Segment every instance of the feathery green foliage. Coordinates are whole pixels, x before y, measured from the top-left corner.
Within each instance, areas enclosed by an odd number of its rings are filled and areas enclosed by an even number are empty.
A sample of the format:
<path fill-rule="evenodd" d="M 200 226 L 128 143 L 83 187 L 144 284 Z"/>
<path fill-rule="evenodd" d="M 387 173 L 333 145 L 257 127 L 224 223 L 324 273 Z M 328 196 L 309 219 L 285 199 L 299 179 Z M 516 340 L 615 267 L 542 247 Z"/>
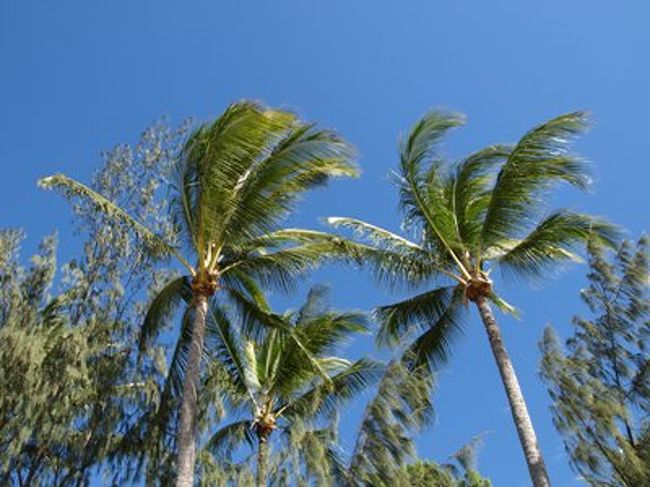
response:
<path fill-rule="evenodd" d="M 12 392 L 0 394 L 0 483 L 4 485 L 66 485 L 87 483 L 94 468 L 111 463 L 124 431 L 129 427 L 133 412 L 151 402 L 155 370 L 148 379 L 130 366 L 135 362 L 137 334 L 132 324 L 142 318 L 144 307 L 142 290 L 157 286 L 166 275 L 157 271 L 151 255 L 136 243 L 135 236 L 128 226 L 109 225 L 106 218 L 98 217 L 93 205 L 80 201 L 75 207 L 79 246 L 78 257 L 56 268 L 56 237 L 47 237 L 27 270 L 20 263 L 18 249 L 22 238 L 19 232 L 3 230 L 0 235 L 0 390 Z M 135 217 L 171 241 L 173 233 L 162 217 L 166 209 L 164 198 L 157 192 L 161 184 L 159 165 L 171 164 L 170 157 L 185 132 L 184 126 L 174 131 L 162 122 L 146 130 L 136 146 L 118 146 L 104 154 L 105 164 L 93 177 L 92 188 L 110 196 Z M 110 472 L 118 483 L 127 478 L 131 465 L 124 464 Z"/>
<path fill-rule="evenodd" d="M 540 345 L 543 355 L 541 372 L 553 401 L 553 413 L 555 425 L 563 437 L 573 468 L 591 485 L 615 485 L 636 486 L 650 484 L 650 426 L 647 419 L 650 412 L 649 360 L 647 347 L 650 334 L 650 305 L 648 299 L 648 238 L 643 236 L 635 247 L 628 242 L 623 242 L 611 263 L 601 247 L 592 242 L 589 248 L 589 286 L 580 293 L 594 317 L 590 319 L 579 317 L 574 318 L 575 331 L 563 348 L 551 327 L 547 328 Z"/>

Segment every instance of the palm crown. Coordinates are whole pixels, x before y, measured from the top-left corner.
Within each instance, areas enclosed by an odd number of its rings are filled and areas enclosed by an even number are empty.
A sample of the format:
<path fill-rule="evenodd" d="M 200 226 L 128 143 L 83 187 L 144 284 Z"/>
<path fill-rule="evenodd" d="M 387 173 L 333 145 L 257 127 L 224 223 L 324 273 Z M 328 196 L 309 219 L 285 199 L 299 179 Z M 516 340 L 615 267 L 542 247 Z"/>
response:
<path fill-rule="evenodd" d="M 460 303 L 484 295 L 500 307 L 511 312 L 516 311 L 494 292 L 489 275 L 493 267 L 500 267 L 528 277 L 541 277 L 545 271 L 567 260 L 580 260 L 574 249 L 592 234 L 610 244 L 616 237 L 616 230 L 599 218 L 567 210 L 558 210 L 542 216 L 543 200 L 550 188 L 561 181 L 584 190 L 590 182 L 584 161 L 567 151 L 570 140 L 586 128 L 586 115 L 581 112 L 570 113 L 549 121 L 528 132 L 514 145 L 493 145 L 474 153 L 454 164 L 449 164 L 439 153 L 438 148 L 443 136 L 451 129 L 463 124 L 464 116 L 434 110 L 417 123 L 401 145 L 398 184 L 400 192 L 400 207 L 404 215 L 403 227 L 417 237 L 413 241 L 357 219 L 332 217 L 327 220 L 333 226 L 350 228 L 363 240 L 348 243 L 348 253 L 374 269 L 379 277 L 392 283 L 405 282 L 415 287 L 447 277 L 452 282 L 395 304 L 378 308 L 374 314 L 381 324 L 380 341 L 395 342 L 411 326 L 427 320 L 430 324 L 413 344 L 421 360 L 443 360 L 447 358 L 449 341 L 453 335 Z"/>
<path fill-rule="evenodd" d="M 295 420 L 301 424 L 333 413 L 343 400 L 352 398 L 377 380 L 380 370 L 379 365 L 367 359 L 361 359 L 354 362 L 333 355 L 352 334 L 367 331 L 365 317 L 362 313 L 329 311 L 326 305 L 326 288 L 316 287 L 310 291 L 306 303 L 297 311 L 289 311 L 281 315 L 273 313 L 260 295 L 253 310 L 244 304 L 235 317 L 215 303 L 212 308 L 209 339 L 217 360 L 213 363 L 218 375 L 227 378 L 230 384 L 222 389 L 233 411 L 242 411 L 244 417 L 220 428 L 207 442 L 206 449 L 219 457 L 228 458 L 245 441 L 252 447 L 264 448 L 275 429 L 290 430 Z M 232 324 L 237 319 L 244 320 L 240 329 L 247 333 L 252 328 L 268 330 L 254 340 L 246 337 L 248 333 L 240 334 Z M 266 458 L 261 458 L 258 468 L 264 471 Z"/>

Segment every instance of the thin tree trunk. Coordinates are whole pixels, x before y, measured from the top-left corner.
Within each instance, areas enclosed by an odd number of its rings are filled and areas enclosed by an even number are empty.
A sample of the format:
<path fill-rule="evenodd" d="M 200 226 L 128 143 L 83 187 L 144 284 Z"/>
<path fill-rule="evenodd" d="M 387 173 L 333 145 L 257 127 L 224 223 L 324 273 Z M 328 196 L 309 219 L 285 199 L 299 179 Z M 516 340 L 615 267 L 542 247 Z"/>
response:
<path fill-rule="evenodd" d="M 266 487 L 267 484 L 266 479 L 267 474 L 266 471 L 267 467 L 268 447 L 268 443 L 266 438 L 260 436 L 258 443 L 258 447 L 257 470 L 256 474 L 257 476 L 257 487 Z"/>
<path fill-rule="evenodd" d="M 550 482 L 542 455 L 537 442 L 536 436 L 518 380 L 510 358 L 504 345 L 500 330 L 486 298 L 480 297 L 475 301 L 487 333 L 491 348 L 501 376 L 510 406 L 511 411 L 528 467 L 532 482 L 535 487 L 550 487 Z"/>
<path fill-rule="evenodd" d="M 206 296 L 198 294 L 194 296 L 193 306 L 194 310 L 192 324 L 190 348 L 183 385 L 180 418 L 177 436 L 177 470 L 176 487 L 192 487 L 193 485 L 196 450 L 196 422 L 197 392 L 199 381 L 200 364 L 202 354 L 208 305 Z"/>

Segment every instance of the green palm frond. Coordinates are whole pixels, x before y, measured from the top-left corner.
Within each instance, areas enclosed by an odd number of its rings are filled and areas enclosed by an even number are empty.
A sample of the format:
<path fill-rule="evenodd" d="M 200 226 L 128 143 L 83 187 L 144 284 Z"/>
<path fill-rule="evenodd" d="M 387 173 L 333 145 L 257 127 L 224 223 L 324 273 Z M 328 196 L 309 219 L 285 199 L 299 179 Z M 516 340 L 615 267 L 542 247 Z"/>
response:
<path fill-rule="evenodd" d="M 240 102 L 231 105 L 214 123 L 201 126 L 187 142 L 179 164 L 177 189 L 180 195 L 176 200 L 176 212 L 187 227 L 199 234 L 196 243 L 200 249 L 207 243 L 236 245 L 274 230 L 279 221 L 287 215 L 301 194 L 315 186 L 323 184 L 333 177 L 355 176 L 359 173 L 353 162 L 354 150 L 346 141 L 332 131 L 316 129 L 313 125 L 302 122 L 292 113 L 268 108 L 252 102 Z"/>
<path fill-rule="evenodd" d="M 140 330 L 139 343 L 139 347 L 140 351 L 144 351 L 166 325 L 178 308 L 181 302 L 189 303 L 191 296 L 191 289 L 189 281 L 187 277 L 183 276 L 169 281 L 154 297 L 149 306 L 142 326 Z"/>
<path fill-rule="evenodd" d="M 408 345 L 405 356 L 410 368 L 425 366 L 432 371 L 439 370 L 439 368 L 447 363 L 451 355 L 454 343 L 458 337 L 464 334 L 463 324 L 465 308 L 462 304 L 463 299 L 461 288 L 456 288 L 447 302 L 445 307 L 440 309 L 438 314 L 426 325 L 422 324 L 421 327 L 428 327 Z"/>
<path fill-rule="evenodd" d="M 321 312 L 316 315 L 310 316 L 303 315 L 295 328 L 295 333 L 307 350 L 313 354 L 330 353 L 352 335 L 359 333 L 364 333 L 368 331 L 367 319 L 364 313 L 360 312 Z"/>
<path fill-rule="evenodd" d="M 284 316 L 268 311 L 257 305 L 253 300 L 237 290 L 231 288 L 226 290 L 232 302 L 237 306 L 241 322 L 240 328 L 245 336 L 251 336 L 258 340 L 262 340 L 262 350 L 263 358 L 258 357 L 258 362 L 264 371 L 263 377 L 269 381 L 268 386 L 282 384 L 282 377 L 276 374 L 269 375 L 269 367 L 273 367 L 274 372 L 278 372 L 274 361 L 280 361 L 279 353 L 288 346 L 287 343 L 291 344 L 293 359 L 300 361 L 310 369 L 318 373 L 326 382 L 330 379 L 319 363 L 316 356 L 302 343 L 301 337 L 293 326 Z M 295 377 L 303 377 L 308 375 L 307 369 L 303 367 L 292 371 Z"/>
<path fill-rule="evenodd" d="M 312 379 L 315 369 L 327 383 L 330 379 L 330 375 L 348 367 L 349 361 L 333 356 L 322 356 L 326 354 L 333 353 L 353 334 L 368 331 L 365 316 L 361 313 L 343 312 L 343 313 L 323 311 L 317 315 L 298 321 L 292 332 L 293 340 L 288 341 L 283 352 L 284 357 L 274 380 L 273 389 L 278 395 L 286 397 L 292 394 L 307 382 Z"/>
<path fill-rule="evenodd" d="M 494 181 L 494 168 L 503 162 L 512 152 L 512 146 L 506 145 L 493 145 L 478 151 L 463 159 L 457 166 L 451 181 L 451 204 L 455 218 L 459 240 L 474 251 L 478 243 L 483 221 L 483 217 L 490 200 L 490 186 Z"/>
<path fill-rule="evenodd" d="M 306 418 L 332 414 L 344 401 L 352 399 L 372 385 L 378 380 L 383 370 L 383 366 L 379 363 L 365 358 L 356 361 L 343 371 L 331 377 L 328 382 L 321 382 L 300 395 L 281 406 L 282 415 L 290 419 L 293 417 Z"/>
<path fill-rule="evenodd" d="M 352 162 L 354 155 L 352 147 L 334 132 L 315 129 L 313 125 L 300 123 L 291 128 L 273 147 L 267 157 L 257 161 L 241 184 L 237 201 L 232 204 L 226 223 L 231 229 L 231 235 L 248 238 L 272 231 L 278 220 L 286 215 L 301 194 L 315 186 L 324 184 L 332 177 L 354 177 L 358 175 L 358 170 Z"/>
<path fill-rule="evenodd" d="M 514 306 L 498 295 L 493 292 L 489 297 L 490 301 L 491 301 L 504 313 L 509 314 L 518 319 L 520 319 L 521 315 L 520 311 Z"/>
<path fill-rule="evenodd" d="M 239 319 L 239 328 L 242 334 L 246 337 L 252 337 L 257 340 L 262 339 L 269 331 L 278 330 L 288 333 L 292 332 L 291 324 L 286 322 L 282 315 L 277 314 L 258 304 L 255 299 L 234 288 L 224 288 L 224 292 L 228 294 L 229 300 L 235 307 L 237 311 Z"/>
<path fill-rule="evenodd" d="M 529 226 L 530 219 L 534 217 L 539 208 L 539 198 L 546 189 L 559 182 L 565 182 L 584 190 L 590 182 L 584 161 L 569 152 L 569 144 L 571 139 L 584 132 L 587 125 L 587 115 L 583 112 L 573 112 L 555 118 L 535 128 L 523 136 L 513 150 L 499 171 L 485 216 L 481 239 L 485 250 L 505 239 L 514 238 Z"/>
<path fill-rule="evenodd" d="M 460 244 L 458 240 L 452 208 L 447 204 L 444 190 L 448 182 L 448 175 L 443 172 L 444 162 L 437 154 L 437 146 L 447 131 L 464 123 L 464 115 L 432 111 L 418 121 L 401 147 L 400 156 L 400 178 L 398 182 L 400 190 L 400 207 L 404 214 L 404 224 L 408 227 L 412 227 L 430 235 L 427 240 L 435 245 L 435 249 L 440 255 L 444 255 L 461 268 L 463 268 L 457 254 Z"/>
<path fill-rule="evenodd" d="M 192 313 L 193 311 L 191 307 L 187 307 L 183 316 L 180 333 L 175 346 L 168 369 L 162 395 L 163 397 L 170 396 L 178 397 L 182 391 L 186 365 L 188 359 L 191 339 L 192 319 Z"/>
<path fill-rule="evenodd" d="M 344 217 L 328 217 L 326 222 L 336 228 L 344 228 L 352 230 L 357 237 L 365 239 L 372 245 L 378 248 L 390 250 L 407 254 L 414 253 L 427 258 L 431 258 L 430 254 L 424 250 L 418 245 L 394 233 L 384 229 L 357 219 Z"/>
<path fill-rule="evenodd" d="M 502 254 L 494 260 L 504 268 L 529 277 L 540 277 L 549 269 L 557 266 L 566 261 L 581 261 L 580 257 L 573 252 L 576 246 L 586 243 L 589 238 L 595 238 L 610 246 L 614 246 L 619 237 L 619 232 L 616 227 L 600 219 L 591 216 L 564 210 L 557 210 L 544 219 L 522 240 L 517 242 L 508 249 L 502 249 Z"/>
<path fill-rule="evenodd" d="M 465 118 L 463 114 L 446 112 L 439 110 L 432 110 L 420 119 L 410 131 L 408 135 L 400 144 L 400 160 L 403 170 L 408 173 L 416 175 L 421 172 L 422 166 L 426 161 L 436 158 L 437 154 L 437 147 L 448 131 L 465 123 Z"/>
<path fill-rule="evenodd" d="M 325 260 L 350 258 L 351 250 L 347 248 L 347 243 L 339 237 L 328 233 L 298 229 L 286 229 L 273 232 L 248 241 L 238 246 L 225 248 L 223 253 L 224 259 L 221 265 L 221 273 L 224 279 L 235 279 L 245 275 L 255 280 L 265 287 L 274 287 L 287 291 L 292 288 L 296 278 L 317 267 Z"/>
<path fill-rule="evenodd" d="M 90 203 L 100 211 L 116 221 L 125 225 L 132 229 L 150 250 L 154 255 L 163 256 L 175 256 L 191 273 L 194 269 L 173 246 L 164 241 L 164 239 L 156 234 L 132 217 L 124 210 L 100 194 L 83 184 L 62 174 L 41 178 L 38 182 L 39 186 L 48 189 L 55 189 L 61 192 L 67 199 L 80 198 Z"/>
<path fill-rule="evenodd" d="M 252 419 L 246 419 L 228 424 L 218 429 L 207 441 L 204 448 L 211 452 L 212 454 L 223 457 L 228 458 L 245 442 L 250 448 L 254 448 L 256 441 L 254 432 Z"/>
<path fill-rule="evenodd" d="M 185 145 L 179 164 L 184 193 L 183 201 L 189 208 L 190 219 L 197 233 L 198 251 L 202 252 L 206 242 L 223 242 L 229 237 L 224 222 L 233 205 L 237 205 L 237 198 L 244 181 L 257 161 L 267 155 L 273 143 L 287 131 L 295 121 L 296 117 L 288 112 L 269 110 L 256 103 L 244 101 L 232 104 L 213 122 L 199 127 Z M 188 214 L 187 210 L 183 209 L 183 214 Z"/>
<path fill-rule="evenodd" d="M 241 342 L 236 331 L 233 327 L 227 313 L 216 302 L 212 302 L 210 308 L 206 325 L 206 347 L 209 351 L 211 356 L 215 358 L 219 366 L 225 369 L 234 390 L 243 395 L 250 394 L 247 382 L 247 377 L 250 372 L 246 370 L 247 362 L 241 355 Z"/>
<path fill-rule="evenodd" d="M 379 344 L 394 346 L 400 341 L 401 336 L 414 326 L 420 329 L 428 328 L 427 323 L 436 323 L 445 312 L 454 298 L 455 286 L 434 289 L 396 303 L 376 308 L 373 312 L 373 318 L 379 324 L 380 328 L 377 338 Z"/>

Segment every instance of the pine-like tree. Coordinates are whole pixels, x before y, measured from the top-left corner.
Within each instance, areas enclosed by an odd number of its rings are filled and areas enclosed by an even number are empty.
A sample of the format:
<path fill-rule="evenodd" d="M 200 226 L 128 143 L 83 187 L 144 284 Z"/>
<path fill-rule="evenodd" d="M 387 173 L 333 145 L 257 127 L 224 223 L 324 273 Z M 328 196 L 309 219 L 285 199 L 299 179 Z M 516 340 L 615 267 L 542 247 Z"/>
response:
<path fill-rule="evenodd" d="M 540 344 L 543 355 L 541 371 L 553 402 L 552 410 L 555 424 L 562 436 L 573 467 L 589 484 L 636 487 L 650 484 L 650 425 L 647 420 L 650 409 L 650 359 L 647 348 L 650 335 L 650 304 L 648 300 L 648 238 L 643 236 L 635 247 L 628 242 L 623 242 L 611 263 L 600 246 L 589 244 L 589 286 L 580 293 L 593 316 L 587 319 L 579 316 L 574 318 L 575 331 L 562 348 L 553 329 L 548 327 Z"/>

